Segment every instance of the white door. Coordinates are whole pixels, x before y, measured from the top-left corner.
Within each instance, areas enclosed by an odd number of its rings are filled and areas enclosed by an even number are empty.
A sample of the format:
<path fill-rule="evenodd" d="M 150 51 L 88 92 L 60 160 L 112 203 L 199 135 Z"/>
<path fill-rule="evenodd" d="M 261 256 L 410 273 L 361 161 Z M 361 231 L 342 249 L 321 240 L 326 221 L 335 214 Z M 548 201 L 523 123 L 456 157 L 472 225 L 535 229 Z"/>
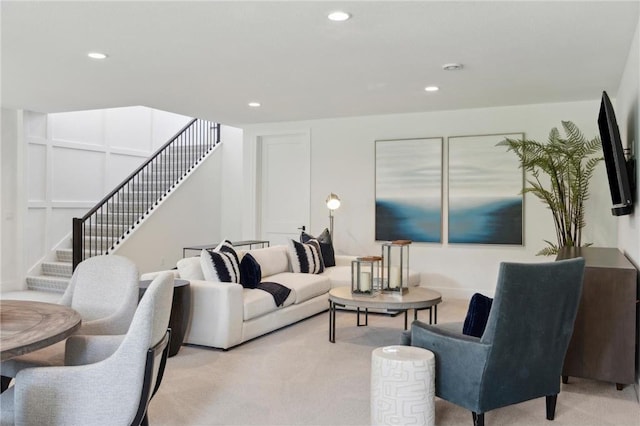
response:
<path fill-rule="evenodd" d="M 262 239 L 269 240 L 271 245 L 284 244 L 290 239 L 299 240 L 300 227 L 309 225 L 310 215 L 310 132 L 301 132 L 273 135 L 265 135 L 258 138 L 261 156 L 261 172 L 258 184 L 260 188 L 260 206 L 259 213 Z"/>

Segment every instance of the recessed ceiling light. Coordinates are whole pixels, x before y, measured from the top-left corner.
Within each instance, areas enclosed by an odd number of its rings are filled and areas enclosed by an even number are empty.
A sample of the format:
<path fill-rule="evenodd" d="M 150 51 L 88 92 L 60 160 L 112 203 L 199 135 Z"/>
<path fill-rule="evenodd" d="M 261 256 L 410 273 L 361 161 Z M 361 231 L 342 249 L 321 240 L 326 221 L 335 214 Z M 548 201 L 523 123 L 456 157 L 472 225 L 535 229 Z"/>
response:
<path fill-rule="evenodd" d="M 435 92 L 439 90 L 439 87 L 437 86 L 426 86 L 424 90 L 428 92 Z"/>
<path fill-rule="evenodd" d="M 258 102 L 249 102 L 248 105 L 249 106 L 253 108 L 256 108 L 261 106 L 262 105 Z"/>
<path fill-rule="evenodd" d="M 334 11 L 328 15 L 328 19 L 332 21 L 340 22 L 345 21 L 351 18 L 351 14 L 348 13 L 343 11 Z"/>
<path fill-rule="evenodd" d="M 93 59 L 106 59 L 108 56 L 106 54 L 97 52 L 90 52 L 92 53 L 88 53 L 88 57 L 92 58 Z"/>
<path fill-rule="evenodd" d="M 463 67 L 463 65 L 458 63 L 450 63 L 442 66 L 443 70 L 448 71 L 454 71 L 461 70 Z"/>

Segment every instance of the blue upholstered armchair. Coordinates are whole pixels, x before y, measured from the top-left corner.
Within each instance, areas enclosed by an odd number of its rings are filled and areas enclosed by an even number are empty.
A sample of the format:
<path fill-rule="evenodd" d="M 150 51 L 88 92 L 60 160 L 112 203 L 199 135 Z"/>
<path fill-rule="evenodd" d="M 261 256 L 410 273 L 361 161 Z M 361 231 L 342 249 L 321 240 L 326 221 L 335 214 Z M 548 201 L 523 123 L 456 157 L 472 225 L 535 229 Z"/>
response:
<path fill-rule="evenodd" d="M 455 329 L 450 324 L 443 326 L 431 326 L 416 320 L 412 325 L 410 336 L 411 345 L 422 347 L 434 352 L 436 359 L 436 396 L 472 411 L 474 425 L 484 425 L 484 412 L 498 408 L 540 397 L 546 397 L 547 419 L 554 420 L 557 395 L 560 390 L 560 378 L 565 355 L 573 330 L 574 322 L 581 294 L 585 259 L 583 258 L 543 263 L 501 263 L 495 296 L 484 334 L 479 338 L 462 334 L 462 323 Z"/>

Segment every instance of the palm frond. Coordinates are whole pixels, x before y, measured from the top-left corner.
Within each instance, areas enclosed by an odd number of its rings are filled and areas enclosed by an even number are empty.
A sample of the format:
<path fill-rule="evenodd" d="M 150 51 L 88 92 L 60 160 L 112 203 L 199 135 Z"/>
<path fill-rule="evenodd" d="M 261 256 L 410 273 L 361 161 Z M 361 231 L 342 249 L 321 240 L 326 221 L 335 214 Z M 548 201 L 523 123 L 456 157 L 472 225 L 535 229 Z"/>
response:
<path fill-rule="evenodd" d="M 514 153 L 520 159 L 520 167 L 532 177 L 525 182 L 529 185 L 522 189 L 522 194 L 531 193 L 541 200 L 552 213 L 557 239 L 557 244 L 547 241 L 548 246 L 537 254 L 548 255 L 557 253 L 559 247 L 566 246 L 581 245 L 582 230 L 585 226 L 584 202 L 589 199 L 589 182 L 598 164 L 603 160 L 600 138 L 587 139 L 577 126 L 572 121 L 561 121 L 562 128 L 566 137 L 562 137 L 558 128 L 552 128 L 545 144 L 533 140 L 505 139 L 497 144 Z"/>

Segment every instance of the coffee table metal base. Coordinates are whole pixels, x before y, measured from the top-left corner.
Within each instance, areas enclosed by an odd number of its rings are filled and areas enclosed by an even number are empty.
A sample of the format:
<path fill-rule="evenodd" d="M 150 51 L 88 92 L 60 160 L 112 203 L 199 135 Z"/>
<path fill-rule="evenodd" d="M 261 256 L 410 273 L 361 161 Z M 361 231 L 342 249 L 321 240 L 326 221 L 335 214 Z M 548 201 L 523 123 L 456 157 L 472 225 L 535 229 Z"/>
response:
<path fill-rule="evenodd" d="M 406 297 L 396 299 L 396 300 L 379 296 L 366 298 L 350 295 L 350 288 L 337 288 L 331 290 L 329 296 L 329 341 L 335 344 L 336 329 L 336 312 L 337 308 L 343 308 L 347 306 L 352 306 L 356 307 L 357 323 L 357 327 L 368 326 L 369 307 L 384 308 L 390 311 L 404 312 L 404 329 L 408 330 L 408 310 L 414 309 L 414 320 L 418 320 L 418 311 L 425 310 L 429 310 L 429 324 L 437 323 L 437 306 L 441 301 L 441 295 L 437 292 L 420 288 L 413 289 L 413 293 L 409 292 Z M 362 309 L 364 312 L 364 322 L 362 322 L 360 317 Z M 397 309 L 393 306 L 401 307 L 401 309 Z M 407 296 L 411 293 L 411 297 Z"/>

